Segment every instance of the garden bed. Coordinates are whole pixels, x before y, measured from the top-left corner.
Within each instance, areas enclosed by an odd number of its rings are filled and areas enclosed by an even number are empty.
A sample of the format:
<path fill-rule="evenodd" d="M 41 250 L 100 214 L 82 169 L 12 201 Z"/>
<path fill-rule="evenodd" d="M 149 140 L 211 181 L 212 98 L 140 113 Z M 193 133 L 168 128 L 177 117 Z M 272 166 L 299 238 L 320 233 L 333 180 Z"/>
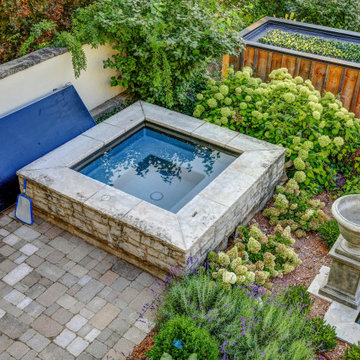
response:
<path fill-rule="evenodd" d="M 308 287 L 323 265 L 331 266 L 331 259 L 327 256 L 328 251 L 323 241 L 316 232 L 311 232 L 305 237 L 296 240 L 294 248 L 296 252 L 302 260 L 302 264 L 297 267 L 294 271 L 286 275 L 281 279 L 277 279 L 273 291 L 278 293 L 286 286 L 300 284 Z M 135 347 L 131 355 L 127 360 L 145 360 L 147 351 L 154 345 L 153 339 L 157 331 L 151 331 L 148 335 L 139 345 Z M 330 304 L 325 300 L 312 296 L 315 302 L 311 309 L 310 314 L 311 317 L 323 317 L 325 314 Z M 349 345 L 339 340 L 338 340 L 336 348 L 332 351 L 322 356 L 322 359 L 337 360 L 341 358 Z M 258 224 L 261 229 L 266 233 L 271 232 L 273 229 L 268 220 L 259 211 L 248 224 Z M 325 192 L 316 197 L 327 204 L 323 210 L 331 217 L 331 208 L 334 198 Z M 265 207 L 271 207 L 274 200 L 270 200 Z M 229 250 L 233 245 L 230 241 Z"/>
<path fill-rule="evenodd" d="M 360 63 L 310 53 L 262 43 L 258 41 L 271 31 L 278 30 L 293 34 L 316 36 L 322 39 L 341 41 L 356 45 L 360 45 L 360 37 L 359 33 L 281 19 L 266 17 L 246 28 L 241 32 L 247 47 L 239 57 L 225 57 L 226 65 L 234 65 L 235 71 L 249 65 L 253 69 L 255 75 L 266 81 L 271 71 L 285 66 L 292 76 L 300 76 L 305 79 L 310 79 L 316 89 L 322 92 L 326 90 L 331 92 L 335 95 L 339 94 L 345 108 L 354 112 L 356 116 L 360 116 Z"/>

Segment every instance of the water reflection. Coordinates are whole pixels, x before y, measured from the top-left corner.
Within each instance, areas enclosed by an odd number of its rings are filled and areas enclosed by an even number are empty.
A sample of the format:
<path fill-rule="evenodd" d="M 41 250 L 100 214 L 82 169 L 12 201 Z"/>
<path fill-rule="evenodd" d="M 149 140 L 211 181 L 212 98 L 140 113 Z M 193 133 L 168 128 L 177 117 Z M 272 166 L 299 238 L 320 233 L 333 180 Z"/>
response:
<path fill-rule="evenodd" d="M 99 160 L 106 176 L 108 182 L 112 185 L 116 182 L 116 180 L 132 168 L 138 176 L 144 177 L 151 171 L 157 172 L 165 183 L 171 183 L 175 178 L 181 180 L 183 171 L 191 172 L 196 166 L 196 171 L 200 171 L 209 176 L 213 173 L 216 160 L 220 158 L 221 153 L 210 149 L 204 146 L 188 143 L 148 129 L 144 129 L 133 136 L 137 138 L 137 142 L 133 142 L 128 139 L 117 147 L 104 154 Z M 121 146 L 121 156 L 119 156 L 120 152 L 116 152 Z M 158 145 L 150 144 L 153 142 Z M 144 156 L 150 152 L 150 155 Z"/>
<path fill-rule="evenodd" d="M 153 203 L 165 209 L 175 212 L 200 191 L 227 167 L 236 157 L 196 144 L 179 140 L 170 136 L 146 128 L 139 131 L 83 168 L 80 172 L 90 177 L 126 192 L 137 197 Z M 160 200 L 151 198 L 151 194 L 155 191 L 160 192 L 164 195 Z"/>

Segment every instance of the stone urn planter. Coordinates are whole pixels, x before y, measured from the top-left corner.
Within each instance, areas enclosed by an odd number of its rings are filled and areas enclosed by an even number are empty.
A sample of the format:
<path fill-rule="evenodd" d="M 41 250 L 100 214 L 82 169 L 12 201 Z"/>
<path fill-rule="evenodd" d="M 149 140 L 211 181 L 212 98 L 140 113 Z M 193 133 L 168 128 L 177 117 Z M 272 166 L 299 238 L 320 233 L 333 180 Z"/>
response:
<path fill-rule="evenodd" d="M 340 235 L 329 254 L 332 258 L 332 264 L 326 285 L 320 289 L 320 293 L 339 302 L 354 308 L 359 308 L 360 304 L 360 195 L 349 195 L 340 198 L 335 201 L 332 207 L 332 213 L 339 225 L 340 231 Z"/>
<path fill-rule="evenodd" d="M 341 234 L 348 243 L 349 247 L 355 250 L 360 247 L 360 195 L 350 195 L 339 198 L 335 201 L 332 207 L 332 213 L 336 221 L 338 222 Z"/>

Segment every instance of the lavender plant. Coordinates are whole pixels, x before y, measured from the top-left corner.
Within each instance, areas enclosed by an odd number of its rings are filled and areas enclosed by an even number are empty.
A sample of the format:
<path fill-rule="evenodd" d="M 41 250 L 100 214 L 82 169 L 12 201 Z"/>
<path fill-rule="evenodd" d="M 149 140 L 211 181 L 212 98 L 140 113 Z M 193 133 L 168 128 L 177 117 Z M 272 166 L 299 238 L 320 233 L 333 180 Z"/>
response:
<path fill-rule="evenodd" d="M 279 296 L 280 301 L 287 307 L 290 309 L 293 308 L 299 308 L 306 313 L 308 313 L 313 305 L 314 301 L 310 296 L 308 292 L 306 287 L 302 285 L 293 285 L 287 287 Z"/>
<path fill-rule="evenodd" d="M 315 354 L 307 328 L 306 315 L 301 307 L 293 306 L 284 303 L 281 297 L 268 295 L 257 286 L 243 286 L 237 285 L 226 291 L 221 281 L 214 281 L 209 273 L 203 267 L 198 275 L 186 276 L 183 280 L 173 282 L 168 289 L 159 312 L 157 325 L 161 330 L 168 320 L 180 315 L 188 318 L 197 327 L 207 329 L 219 345 L 219 350 L 223 360 L 238 359 L 253 359 L 306 360 L 315 359 Z"/>

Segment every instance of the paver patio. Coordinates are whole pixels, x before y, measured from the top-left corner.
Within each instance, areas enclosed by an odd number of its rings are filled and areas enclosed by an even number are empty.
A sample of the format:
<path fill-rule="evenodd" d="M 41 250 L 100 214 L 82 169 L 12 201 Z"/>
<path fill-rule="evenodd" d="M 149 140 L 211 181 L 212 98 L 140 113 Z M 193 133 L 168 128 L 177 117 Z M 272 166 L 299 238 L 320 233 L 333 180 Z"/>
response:
<path fill-rule="evenodd" d="M 36 217 L 33 226 L 26 226 L 14 218 L 13 209 L 0 213 L 0 360 L 15 359 L 29 360 L 34 359 L 53 360 L 82 359 L 126 359 L 121 353 L 129 354 L 135 345 L 141 342 L 150 330 L 152 326 L 153 315 L 150 309 L 145 312 L 142 321 L 137 320 L 144 305 L 151 303 L 160 289 L 153 276 L 95 247 L 51 224 Z"/>

